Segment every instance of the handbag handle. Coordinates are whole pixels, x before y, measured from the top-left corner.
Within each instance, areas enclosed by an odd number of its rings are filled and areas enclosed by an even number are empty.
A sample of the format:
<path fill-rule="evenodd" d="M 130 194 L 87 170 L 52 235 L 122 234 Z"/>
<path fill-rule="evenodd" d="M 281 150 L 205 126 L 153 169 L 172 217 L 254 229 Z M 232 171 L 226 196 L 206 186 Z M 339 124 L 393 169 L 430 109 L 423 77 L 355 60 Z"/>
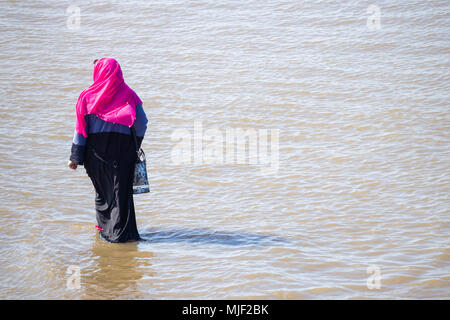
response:
<path fill-rule="evenodd" d="M 131 129 L 131 133 L 133 137 L 134 143 L 135 143 L 136 153 L 138 156 L 139 158 L 139 150 L 137 142 L 136 134 L 134 124 L 133 124 L 130 129 Z"/>

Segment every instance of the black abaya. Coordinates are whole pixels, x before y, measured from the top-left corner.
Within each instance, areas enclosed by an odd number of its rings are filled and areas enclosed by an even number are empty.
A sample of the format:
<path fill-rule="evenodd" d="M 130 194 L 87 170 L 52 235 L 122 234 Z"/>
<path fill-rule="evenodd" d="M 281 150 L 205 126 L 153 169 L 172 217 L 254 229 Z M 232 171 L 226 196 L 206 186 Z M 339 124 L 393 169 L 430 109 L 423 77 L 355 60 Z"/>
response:
<path fill-rule="evenodd" d="M 96 216 L 98 225 L 101 229 L 100 234 L 104 239 L 110 242 L 124 242 L 141 240 L 137 229 L 132 187 L 135 163 L 136 159 L 136 151 L 134 141 L 131 135 L 115 132 L 102 132 L 100 133 L 89 134 L 86 145 L 84 165 L 85 169 L 93 184 L 96 192 L 95 201 Z M 142 138 L 139 137 L 138 145 L 140 145 Z"/>

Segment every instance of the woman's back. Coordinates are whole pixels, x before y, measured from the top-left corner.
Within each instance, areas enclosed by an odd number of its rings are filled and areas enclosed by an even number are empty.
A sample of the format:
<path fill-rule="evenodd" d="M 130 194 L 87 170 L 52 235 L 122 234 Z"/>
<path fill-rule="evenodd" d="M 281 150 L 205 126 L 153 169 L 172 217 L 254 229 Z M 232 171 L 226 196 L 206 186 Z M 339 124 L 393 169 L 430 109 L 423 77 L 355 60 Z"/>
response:
<path fill-rule="evenodd" d="M 79 165 L 84 163 L 86 144 L 88 140 L 91 146 L 95 145 L 97 150 L 102 154 L 111 158 L 115 159 L 120 157 L 121 151 L 125 151 L 121 145 L 134 147 L 134 142 L 131 138 L 131 131 L 129 127 L 121 124 L 113 123 L 102 120 L 96 114 L 89 114 L 85 116 L 86 125 L 89 139 L 86 138 L 81 134 L 75 131 L 72 143 L 72 152 L 70 160 L 76 161 Z M 136 107 L 136 118 L 134 123 L 138 145 L 140 147 L 147 128 L 148 120 L 141 104 Z"/>

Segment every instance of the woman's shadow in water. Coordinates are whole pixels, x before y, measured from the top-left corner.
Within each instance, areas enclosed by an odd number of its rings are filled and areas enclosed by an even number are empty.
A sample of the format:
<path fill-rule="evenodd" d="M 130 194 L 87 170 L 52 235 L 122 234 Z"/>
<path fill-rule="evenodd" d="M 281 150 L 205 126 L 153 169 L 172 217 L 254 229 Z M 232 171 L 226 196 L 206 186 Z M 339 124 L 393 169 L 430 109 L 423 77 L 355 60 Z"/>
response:
<path fill-rule="evenodd" d="M 217 244 L 231 246 L 262 245 L 270 245 L 274 244 L 287 243 L 288 241 L 281 237 L 272 235 L 254 233 L 222 231 L 217 231 L 205 228 L 173 229 L 165 229 L 149 228 L 141 231 L 140 233 L 142 240 L 154 243 L 174 243 L 179 242 L 198 243 Z"/>

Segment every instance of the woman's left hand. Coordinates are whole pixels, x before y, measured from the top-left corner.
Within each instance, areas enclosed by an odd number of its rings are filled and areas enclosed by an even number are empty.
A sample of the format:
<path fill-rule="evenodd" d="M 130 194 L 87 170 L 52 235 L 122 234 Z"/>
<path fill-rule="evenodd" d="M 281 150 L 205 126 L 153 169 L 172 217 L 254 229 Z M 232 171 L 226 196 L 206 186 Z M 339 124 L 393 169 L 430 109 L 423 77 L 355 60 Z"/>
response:
<path fill-rule="evenodd" d="M 69 161 L 68 163 L 68 167 L 71 169 L 76 170 L 77 168 L 77 166 L 78 164 L 72 161 Z"/>

